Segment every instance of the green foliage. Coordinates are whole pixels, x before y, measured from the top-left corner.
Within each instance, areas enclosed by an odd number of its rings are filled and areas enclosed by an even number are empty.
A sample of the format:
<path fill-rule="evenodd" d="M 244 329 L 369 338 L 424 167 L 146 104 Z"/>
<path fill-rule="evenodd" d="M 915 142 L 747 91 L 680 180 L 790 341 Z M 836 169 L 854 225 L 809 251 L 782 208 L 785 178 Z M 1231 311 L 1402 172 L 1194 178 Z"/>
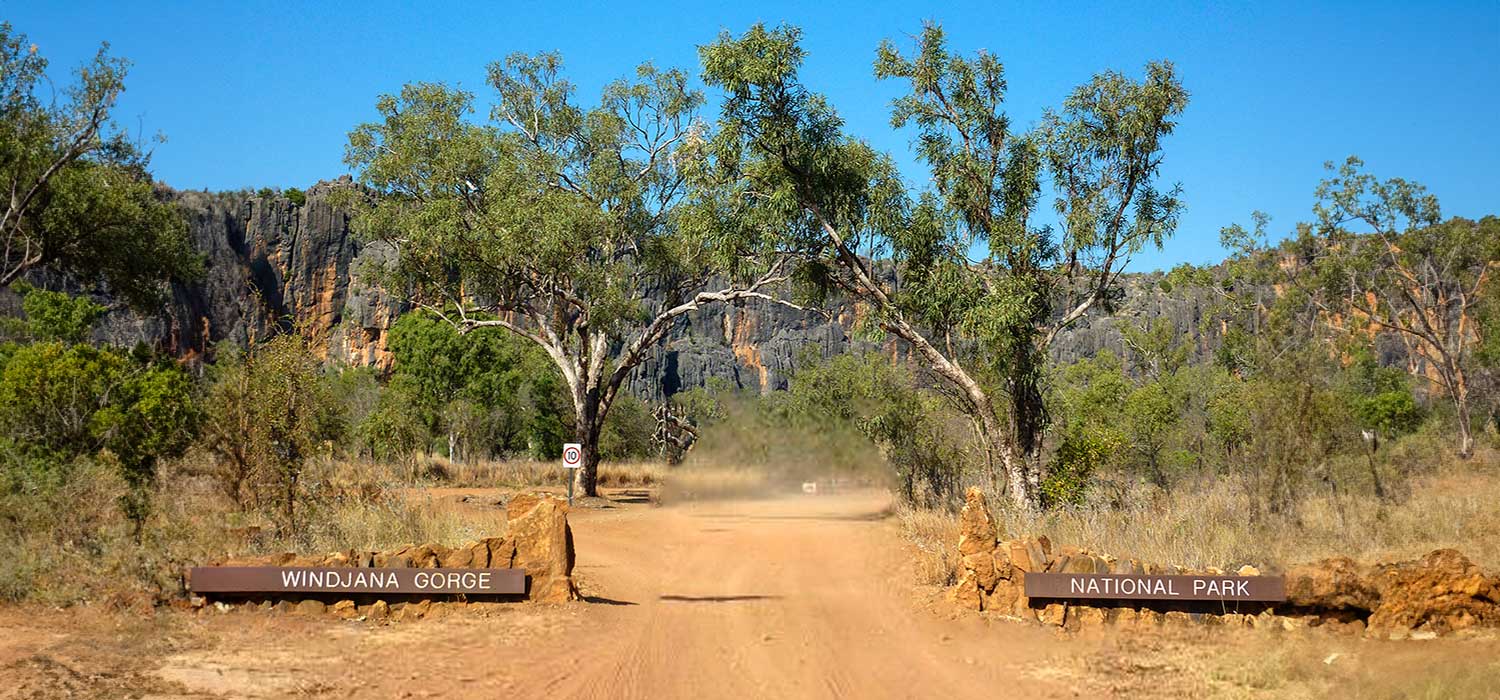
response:
<path fill-rule="evenodd" d="M 392 461 L 405 465 L 414 472 L 417 457 L 428 447 L 432 433 L 418 408 L 417 391 L 414 383 L 397 378 L 382 393 L 374 409 L 359 426 L 364 442 L 368 444 L 375 459 Z"/>
<path fill-rule="evenodd" d="M 185 221 L 174 206 L 159 199 L 147 171 L 149 155 L 138 148 L 130 135 L 114 126 L 109 117 L 123 88 L 128 62 L 109 55 L 107 45 L 76 71 L 75 81 L 59 89 L 46 82 L 47 61 L 8 23 L 0 23 L 0 185 L 11 194 L 0 228 L 0 288 L 12 284 L 30 271 L 44 267 L 90 284 L 102 282 L 111 293 L 139 309 L 150 309 L 163 298 L 166 280 L 190 280 L 201 273 L 201 262 L 192 251 Z"/>
<path fill-rule="evenodd" d="M 938 407 L 918 391 L 913 378 L 904 368 L 893 366 L 889 359 L 878 354 L 836 356 L 822 363 L 801 368 L 793 378 L 785 410 L 801 422 L 847 424 L 874 444 L 894 472 L 900 496 L 909 503 L 947 504 L 955 497 L 962 468 L 957 447 L 940 419 Z"/>
<path fill-rule="evenodd" d="M 527 453 L 532 459 L 543 461 L 558 460 L 562 455 L 562 446 L 572 437 L 558 413 L 552 412 L 535 412 L 527 420 L 524 430 Z"/>
<path fill-rule="evenodd" d="M 1388 438 L 1395 438 L 1415 431 L 1424 420 L 1425 414 L 1410 391 L 1404 388 L 1385 392 L 1361 400 L 1355 407 L 1355 411 L 1363 425 Z"/>
<path fill-rule="evenodd" d="M 380 372 L 376 366 L 353 367 L 341 364 L 325 370 L 325 379 L 331 394 L 339 399 L 342 405 L 341 409 L 347 428 L 345 449 L 354 456 L 372 456 L 371 436 L 364 425 L 377 407 L 384 390 L 380 380 Z"/>
<path fill-rule="evenodd" d="M 389 346 L 395 359 L 391 386 L 400 386 L 410 406 L 402 408 L 422 423 L 424 435 L 451 435 L 451 446 L 464 454 L 479 456 L 524 451 L 539 437 L 543 455 L 553 453 L 551 436 L 562 426 L 560 416 L 571 413 L 558 369 L 537 346 L 501 329 L 486 328 L 463 334 L 450 323 L 424 311 L 404 314 L 390 330 Z M 526 434 L 533 425 L 539 430 L 533 435 Z M 560 453 L 562 440 L 558 440 L 556 450 Z"/>
<path fill-rule="evenodd" d="M 0 443 L 0 460 L 6 470 L 50 471 L 63 480 L 74 462 L 105 454 L 130 489 L 120 500 L 138 535 L 149 509 L 148 496 L 160 459 L 181 454 L 192 440 L 197 422 L 193 383 L 180 368 L 171 363 L 141 362 L 116 350 L 46 340 L 17 348 L 0 371 Z"/>
<path fill-rule="evenodd" d="M 0 379 L 0 424 L 11 439 L 65 458 L 94 453 L 102 446 L 95 418 L 109 403 L 112 391 L 126 380 L 130 367 L 128 359 L 120 354 L 86 345 L 68 345 L 58 342 L 44 342 L 21 347 L 10 358 Z"/>
<path fill-rule="evenodd" d="M 1330 326 L 1356 337 L 1381 332 L 1397 335 L 1418 361 L 1407 363 L 1417 377 L 1429 380 L 1451 400 L 1457 436 L 1457 454 L 1465 459 L 1473 454 L 1471 397 L 1476 351 L 1483 352 L 1487 298 L 1500 258 L 1500 218 L 1490 216 L 1478 221 L 1457 218 L 1442 222 L 1437 198 L 1417 183 L 1398 178 L 1381 180 L 1363 171 L 1363 162 L 1352 156 L 1340 165 L 1326 164 L 1331 175 L 1317 187 L 1314 222 L 1301 224 L 1289 248 L 1304 264 L 1292 268 L 1287 275 L 1324 314 Z"/>
<path fill-rule="evenodd" d="M 306 195 L 303 190 L 296 188 L 288 188 L 282 192 L 282 196 L 289 200 L 293 206 L 300 207 L 305 205 L 306 201 Z"/>
<path fill-rule="evenodd" d="M 670 400 L 680 413 L 698 425 L 704 427 L 716 425 L 728 419 L 727 403 L 733 398 L 734 388 L 727 380 L 719 377 L 709 377 L 703 387 L 697 387 L 674 394 Z"/>
<path fill-rule="evenodd" d="M 909 343 L 935 365 L 937 377 L 957 391 L 991 447 L 1012 469 L 1013 497 L 1030 508 L 1036 499 L 1024 491 L 1048 421 L 1042 386 L 1045 350 L 1059 328 L 1074 323 L 1094 306 L 1110 311 L 1118 300 L 1117 276 L 1131 255 L 1172 235 L 1181 207 L 1178 187 L 1158 187 L 1162 140 L 1173 131 L 1188 98 L 1170 63 L 1149 63 L 1142 80 L 1107 71 L 1075 90 L 1031 132 L 1015 132 L 1002 107 L 1006 85 L 1001 61 L 987 53 L 969 59 L 949 52 L 942 29 L 929 23 L 909 56 L 887 41 L 877 50 L 875 77 L 902 80 L 909 90 L 892 104 L 892 126 L 915 129 L 916 156 L 931 169 L 933 190 L 911 192 L 889 158 L 843 132 L 844 123 L 827 101 L 800 82 L 801 31 L 757 24 L 738 37 L 726 33 L 700 51 L 705 81 L 725 91 L 718 132 L 710 143 L 712 181 L 733 194 L 704 201 L 705 219 L 764 232 L 799 253 L 816 280 L 867 303 L 881 329 Z M 1044 181 L 1055 186 L 1058 231 L 1035 220 Z M 895 285 L 871 271 L 867 259 L 886 256 L 894 263 Z M 961 355 L 948 341 L 957 332 L 977 342 L 979 352 Z M 1009 400 L 1005 418 L 997 417 L 992 392 Z M 982 261 L 969 258 L 975 247 L 989 251 Z M 975 377 L 992 376 L 988 392 Z"/>
<path fill-rule="evenodd" d="M 34 288 L 22 281 L 13 287 L 22 298 L 22 310 L 26 320 L 19 327 L 20 334 L 34 340 L 45 341 L 56 341 L 69 344 L 83 342 L 91 331 L 94 324 L 107 309 L 86 297 Z"/>
<path fill-rule="evenodd" d="M 656 428 L 656 420 L 646 403 L 630 395 L 623 395 L 617 400 L 605 422 L 600 441 L 601 457 L 606 460 L 620 460 L 649 457 L 658 453 L 652 437 Z"/>
<path fill-rule="evenodd" d="M 340 399 L 333 395 L 306 338 L 286 333 L 265 342 L 254 344 L 242 353 L 221 352 L 213 371 L 204 402 L 203 438 L 205 446 L 224 463 L 221 473 L 224 490 L 240 505 L 274 506 L 282 528 L 289 533 L 298 534 L 297 503 L 305 496 L 300 478 L 309 461 L 329 452 L 346 430 Z"/>
<path fill-rule="evenodd" d="M 1380 366 L 1367 347 L 1357 347 L 1354 354 L 1354 361 L 1345 369 L 1344 390 L 1352 407 L 1362 426 L 1389 440 L 1414 432 L 1426 418 L 1426 412 L 1418 403 L 1409 385 L 1409 377 L 1401 368 Z"/>
<path fill-rule="evenodd" d="M 121 473 L 130 489 L 121 499 L 122 506 L 135 528 L 135 536 L 139 541 L 145 520 L 150 511 L 149 495 L 156 475 L 158 462 L 163 458 L 181 455 L 195 439 L 199 417 L 192 380 L 177 365 L 157 363 L 135 372 L 115 391 L 108 405 L 95 416 L 95 429 L 121 469 Z"/>
<path fill-rule="evenodd" d="M 346 160 L 376 197 L 349 190 L 342 195 L 356 210 L 354 226 L 362 235 L 392 244 L 401 254 L 379 273 L 381 284 L 410 293 L 420 306 L 441 311 L 463 328 L 504 328 L 544 349 L 562 374 L 573 405 L 573 438 L 585 444 L 585 462 L 579 476 L 585 494 L 595 494 L 597 439 L 628 374 L 673 327 L 675 319 L 705 303 L 740 299 L 749 280 L 775 279 L 775 251 L 742 230 L 699 226 L 684 209 L 689 177 L 703 165 L 704 134 L 695 114 L 704 101 L 683 72 L 641 65 L 630 78 L 609 83 L 594 105 L 580 105 L 555 53 L 534 55 L 514 54 L 489 66 L 488 81 L 497 96 L 484 121 L 474 119 L 475 99 L 471 93 L 440 84 L 414 83 L 377 100 L 378 119 L 350 132 Z M 527 417 L 525 430 L 532 453 L 552 455 L 557 419 L 538 414 Z M 721 294 L 700 294 L 713 273 L 727 273 L 734 286 Z M 673 303 L 658 309 L 651 299 L 667 299 Z"/>
<path fill-rule="evenodd" d="M 1050 462 L 1046 477 L 1040 482 L 1043 505 L 1049 508 L 1068 505 L 1076 506 L 1084 503 L 1097 472 L 1107 461 L 1115 449 L 1106 433 L 1087 430 L 1064 431 Z"/>

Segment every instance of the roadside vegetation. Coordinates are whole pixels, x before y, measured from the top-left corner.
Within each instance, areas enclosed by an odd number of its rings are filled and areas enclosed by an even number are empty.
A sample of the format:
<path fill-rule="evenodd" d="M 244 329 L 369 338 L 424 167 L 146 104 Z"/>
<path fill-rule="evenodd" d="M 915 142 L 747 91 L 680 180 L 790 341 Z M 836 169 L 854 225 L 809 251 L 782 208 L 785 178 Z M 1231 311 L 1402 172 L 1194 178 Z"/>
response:
<path fill-rule="evenodd" d="M 1246 562 L 1275 566 L 1331 554 L 1384 558 L 1455 545 L 1489 566 L 1500 564 L 1500 283 L 1500 218 L 1443 218 L 1436 196 L 1410 180 L 1372 177 L 1356 157 L 1334 165 L 1312 196 L 1312 217 L 1275 236 L 1266 217 L 1224 228 L 1225 262 L 1142 277 L 1125 273 L 1131 255 L 1164 244 L 1188 195 L 1158 175 L 1189 93 L 1170 62 L 1149 63 L 1137 77 L 1106 70 L 1076 89 L 1033 130 L 1016 131 L 1004 111 L 1004 69 L 993 54 L 953 55 L 939 26 L 926 26 L 910 52 L 888 42 L 875 51 L 874 75 L 907 88 L 893 105 L 892 124 L 912 130 L 933 186 L 915 190 L 801 78 L 801 31 L 759 25 L 701 48 L 702 82 L 725 96 L 715 120 L 688 72 L 644 66 L 581 106 L 555 54 L 511 56 L 489 67 L 496 103 L 488 121 L 473 120 L 474 95 L 434 83 L 413 83 L 376 101 L 380 119 L 352 128 L 346 158 L 363 186 L 342 192 L 358 234 L 398 252 L 371 276 L 414 308 L 389 329 L 390 367 L 338 367 L 297 327 L 186 359 L 100 342 L 94 326 L 114 302 L 147 312 L 202 272 L 180 213 L 154 193 L 147 152 L 109 119 L 128 64 L 101 51 L 58 101 L 36 97 L 47 64 L 10 25 L 0 25 L 0 174 L 17 194 L 1 224 L 0 294 L 17 308 L 0 323 L 0 598 L 62 603 L 99 598 L 122 586 L 148 597 L 172 595 L 181 566 L 210 558 L 272 550 L 374 548 L 411 540 L 461 540 L 483 525 L 431 506 L 420 486 L 531 488 L 564 484 L 554 461 L 566 441 L 586 444 L 580 489 L 659 487 L 667 498 L 708 498 L 880 484 L 896 494 L 899 521 L 924 553 L 923 580 L 948 582 L 953 511 L 969 485 L 990 491 L 1010 534 L 1034 533 L 1120 555 L 1201 567 Z M 851 312 L 854 351 L 832 357 L 805 351 L 787 390 L 751 397 L 714 381 L 668 398 L 702 433 L 682 466 L 664 466 L 652 407 L 629 393 L 631 373 L 701 306 L 752 302 L 816 311 L 838 305 Z M 1057 339 L 1085 324 L 1117 330 L 1118 342 L 1060 362 Z M 1123 314 L 1130 293 L 1191 303 L 1191 320 Z M 264 191 L 301 205 L 303 191 Z"/>

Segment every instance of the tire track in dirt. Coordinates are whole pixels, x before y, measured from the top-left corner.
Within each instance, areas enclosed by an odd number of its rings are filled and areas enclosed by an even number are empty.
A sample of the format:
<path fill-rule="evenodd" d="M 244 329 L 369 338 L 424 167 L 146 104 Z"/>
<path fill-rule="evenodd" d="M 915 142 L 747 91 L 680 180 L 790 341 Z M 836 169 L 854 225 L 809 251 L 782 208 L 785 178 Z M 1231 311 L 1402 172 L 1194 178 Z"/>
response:
<path fill-rule="evenodd" d="M 1035 686 L 1040 695 L 1058 690 L 1019 678 L 1020 664 L 1039 657 L 1013 636 L 989 634 L 980 637 L 982 650 L 950 642 L 953 623 L 916 608 L 909 588 L 898 583 L 907 572 L 903 546 L 880 516 L 888 504 L 885 494 L 866 494 L 687 504 L 639 512 L 576 518 L 581 579 L 611 600 L 634 604 L 611 606 L 569 642 L 584 656 L 574 673 L 535 684 L 523 683 L 518 690 L 568 697 L 888 697 L 969 696 L 997 687 Z M 1033 636 L 1033 630 L 1017 628 L 1019 638 Z"/>

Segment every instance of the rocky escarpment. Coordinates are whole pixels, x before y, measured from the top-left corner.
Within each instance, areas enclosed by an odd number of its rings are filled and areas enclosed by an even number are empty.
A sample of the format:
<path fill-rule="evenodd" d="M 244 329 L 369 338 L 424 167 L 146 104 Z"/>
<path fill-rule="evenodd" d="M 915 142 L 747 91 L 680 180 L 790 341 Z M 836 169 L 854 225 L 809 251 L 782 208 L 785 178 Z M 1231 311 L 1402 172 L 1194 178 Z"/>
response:
<path fill-rule="evenodd" d="M 362 280 L 361 270 L 383 251 L 363 244 L 351 232 L 349 214 L 333 205 L 329 197 L 336 189 L 354 186 L 347 177 L 311 187 L 298 203 L 281 195 L 259 196 L 247 193 L 165 192 L 165 196 L 179 205 L 187 218 L 191 242 L 204 261 L 204 277 L 191 284 L 173 284 L 169 300 L 158 313 L 144 315 L 114 307 L 95 328 L 95 340 L 120 345 L 143 343 L 183 357 L 202 356 L 222 341 L 243 345 L 253 338 L 264 338 L 280 330 L 296 330 L 312 337 L 328 358 L 357 365 L 389 365 L 384 335 L 403 307 Z"/>
<path fill-rule="evenodd" d="M 126 345 L 143 342 L 183 357 L 204 356 L 219 342 L 242 344 L 280 329 L 294 329 L 312 337 L 327 359 L 358 365 L 390 366 L 385 333 L 405 307 L 369 283 L 362 272 L 389 252 L 378 245 L 364 243 L 351 231 L 349 214 L 332 205 L 330 194 L 355 184 L 347 177 L 314 185 L 300 202 L 279 194 L 166 192 L 185 212 L 194 246 L 205 258 L 205 275 L 198 283 L 174 286 L 169 303 L 158 313 L 143 316 L 121 309 L 111 311 L 96 329 L 97 341 Z M 709 305 L 680 324 L 631 378 L 630 392 L 653 400 L 718 381 L 743 390 L 762 392 L 785 388 L 799 358 L 808 350 L 825 356 L 849 349 L 855 313 L 847 306 L 836 306 L 819 315 L 761 301 L 731 305 Z M 1218 341 L 1218 329 L 1202 322 L 1213 300 L 1208 290 L 1188 287 L 1164 293 L 1158 272 L 1127 276 L 1123 301 L 1116 315 L 1086 318 L 1060 335 L 1050 350 L 1054 360 L 1068 362 L 1108 349 L 1123 354 L 1126 350 L 1119 328 L 1121 323 L 1143 324 L 1157 318 L 1169 322 L 1201 358 L 1211 354 Z M 902 349 L 888 344 L 883 350 L 899 355 Z M 0 307 L 14 305 L 14 298 L 0 300 Z"/>

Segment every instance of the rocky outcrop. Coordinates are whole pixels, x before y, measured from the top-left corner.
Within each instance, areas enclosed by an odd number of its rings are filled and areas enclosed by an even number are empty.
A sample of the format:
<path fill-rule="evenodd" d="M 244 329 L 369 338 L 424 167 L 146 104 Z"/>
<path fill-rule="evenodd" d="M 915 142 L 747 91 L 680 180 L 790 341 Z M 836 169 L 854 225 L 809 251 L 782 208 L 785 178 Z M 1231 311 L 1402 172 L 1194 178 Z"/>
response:
<path fill-rule="evenodd" d="M 280 194 L 163 191 L 184 210 L 194 247 L 205 257 L 205 277 L 195 284 L 174 286 L 170 300 L 159 313 L 143 316 L 121 308 L 109 312 L 96 329 L 96 341 L 128 346 L 141 342 L 184 357 L 205 356 L 221 341 L 240 345 L 286 328 L 308 334 L 328 359 L 363 366 L 389 367 L 386 332 L 405 307 L 370 283 L 367 270 L 390 253 L 380 245 L 363 243 L 351 230 L 349 213 L 334 206 L 330 194 L 355 185 L 347 176 L 312 186 L 297 202 Z M 836 304 L 817 314 L 759 301 L 728 305 L 709 305 L 680 323 L 630 378 L 628 389 L 648 401 L 717 382 L 742 390 L 765 392 L 785 388 L 799 360 L 807 354 L 827 357 L 861 344 L 850 335 L 856 318 L 852 306 Z M 1211 354 L 1219 341 L 1219 330 L 1202 323 L 1214 298 L 1207 288 L 1182 287 L 1165 292 L 1158 272 L 1122 277 L 1124 295 L 1116 316 L 1087 318 L 1060 334 L 1051 349 L 1052 359 L 1068 362 L 1108 349 L 1120 354 L 1127 352 L 1118 325 L 1166 319 L 1201 358 Z M 864 343 L 863 347 L 902 356 L 899 346 Z M 14 310 L 15 297 L 0 291 L 0 311 Z"/>
<path fill-rule="evenodd" d="M 173 285 L 168 301 L 158 313 L 143 315 L 115 307 L 95 327 L 95 341 L 126 346 L 142 343 L 185 358 L 206 355 L 221 341 L 243 346 L 252 338 L 264 338 L 282 330 L 295 330 L 311 337 L 327 358 L 357 365 L 389 366 L 384 334 L 404 308 L 368 282 L 365 270 L 387 252 L 378 245 L 364 245 L 351 231 L 349 214 L 331 202 L 333 192 L 356 185 L 347 177 L 313 185 L 298 202 L 277 194 L 217 193 L 165 190 L 162 196 L 177 203 L 186 217 L 193 246 L 204 259 L 204 276 L 195 283 Z M 0 291 L 0 311 L 13 310 L 17 303 L 13 294 Z"/>
<path fill-rule="evenodd" d="M 557 497 L 519 494 L 507 503 L 507 527 L 504 535 L 477 540 L 452 548 L 433 543 L 404 545 L 388 551 L 376 552 L 352 550 L 319 556 L 284 553 L 266 556 L 231 558 L 209 564 L 213 566 L 347 567 L 359 568 L 518 568 L 526 572 L 528 600 L 560 604 L 578 599 L 578 590 L 572 578 L 575 556 L 566 500 Z M 412 610 L 407 616 L 423 616 L 434 602 L 429 599 L 380 600 L 378 594 L 363 594 L 356 600 L 339 600 L 329 605 L 323 597 L 299 594 L 276 596 L 250 596 L 249 606 L 305 612 L 328 610 L 346 617 L 358 614 L 382 618 L 394 611 Z M 208 601 L 200 597 L 191 602 L 204 608 Z M 450 606 L 462 605 L 465 601 L 445 601 Z"/>
<path fill-rule="evenodd" d="M 1291 568 L 1286 574 L 1288 605 L 1301 609 L 1343 614 L 1363 621 L 1369 635 L 1398 638 L 1413 635 L 1450 633 L 1477 627 L 1500 627 L 1500 576 L 1488 575 L 1455 549 L 1435 550 L 1419 560 L 1363 566 L 1347 558 L 1334 558 Z"/>
<path fill-rule="evenodd" d="M 1231 573 L 1218 569 L 1194 570 L 1121 559 L 1073 547 L 1055 548 L 1045 536 L 1001 540 L 982 490 L 970 488 L 960 517 L 958 549 L 963 571 L 948 597 L 961 607 L 1072 630 L 1102 624 L 1141 626 L 1201 624 L 1285 628 L 1317 627 L 1384 638 L 1442 635 L 1478 627 L 1500 627 L 1500 577 L 1486 574 L 1455 549 L 1436 550 L 1420 560 L 1363 567 L 1349 558 L 1334 558 L 1291 568 L 1284 573 L 1286 600 L 1281 603 L 1238 604 L 1235 608 L 1207 611 L 1176 602 L 1033 600 L 1025 596 L 1025 576 L 1035 572 L 1091 574 L 1192 574 L 1224 577 L 1260 575 L 1257 568 L 1247 565 Z"/>

